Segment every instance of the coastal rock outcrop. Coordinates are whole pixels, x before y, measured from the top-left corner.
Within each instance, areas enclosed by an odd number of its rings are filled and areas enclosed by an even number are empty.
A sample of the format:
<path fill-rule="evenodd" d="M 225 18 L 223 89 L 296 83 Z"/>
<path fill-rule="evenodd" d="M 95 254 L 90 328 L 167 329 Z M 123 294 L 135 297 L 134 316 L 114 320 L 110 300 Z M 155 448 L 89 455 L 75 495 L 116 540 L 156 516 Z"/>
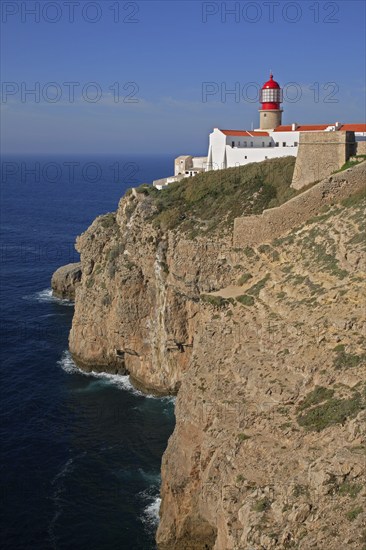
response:
<path fill-rule="evenodd" d="M 70 350 L 75 360 L 82 368 L 130 374 L 136 386 L 158 394 L 174 393 L 178 390 L 182 377 L 189 366 L 199 307 L 200 292 L 208 292 L 230 282 L 230 268 L 218 255 L 218 248 L 228 249 L 230 242 L 202 241 L 193 242 L 172 233 L 165 234 L 148 222 L 154 207 L 143 193 L 131 193 L 121 200 L 117 213 L 97 218 L 92 225 L 77 241 L 77 248 L 81 254 L 83 269 L 82 283 L 78 290 L 73 323 L 70 335 Z"/>
<path fill-rule="evenodd" d="M 55 296 L 61 298 L 65 298 L 70 300 L 74 300 L 75 296 L 76 288 L 80 285 L 81 281 L 82 273 L 82 269 L 81 262 L 76 263 L 72 263 L 61 267 L 55 271 L 52 277 L 51 282 L 52 291 Z"/>
<path fill-rule="evenodd" d="M 162 394 L 178 392 L 176 407 L 176 426 L 162 461 L 161 519 L 157 535 L 160 550 L 249 550 L 296 549 L 363 550 L 365 545 L 364 504 L 366 482 L 364 458 L 366 442 L 365 419 L 365 376 L 366 356 L 363 347 L 365 332 L 365 197 L 358 183 L 340 201 L 323 206 L 321 210 L 270 242 L 248 246 L 232 246 L 232 226 L 225 215 L 219 188 L 200 190 L 200 182 L 211 175 L 194 177 L 197 189 L 183 183 L 159 193 L 144 187 L 128 192 L 120 202 L 117 212 L 101 216 L 77 240 L 83 272 L 76 294 L 75 312 L 70 337 L 70 350 L 77 364 L 84 369 L 129 373 L 133 382 L 144 390 Z M 273 191 L 259 182 L 243 210 L 230 203 L 237 215 L 260 214 L 273 199 Z M 214 231 L 209 222 L 201 223 L 202 200 L 209 210 L 216 199 L 220 218 Z M 366 163 L 353 168 L 352 177 L 364 178 Z M 200 206 L 193 210 L 192 200 Z M 347 180 L 347 170 L 340 177 Z"/>

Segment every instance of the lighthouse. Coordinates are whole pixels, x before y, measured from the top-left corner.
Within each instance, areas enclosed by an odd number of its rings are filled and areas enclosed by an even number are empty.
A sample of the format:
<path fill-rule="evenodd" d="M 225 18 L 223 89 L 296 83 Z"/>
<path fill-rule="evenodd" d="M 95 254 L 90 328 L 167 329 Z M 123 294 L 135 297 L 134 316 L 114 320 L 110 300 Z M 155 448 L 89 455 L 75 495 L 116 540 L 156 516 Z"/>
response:
<path fill-rule="evenodd" d="M 282 91 L 278 83 L 273 79 L 273 75 L 270 73 L 270 79 L 263 84 L 260 94 L 261 109 L 259 109 L 260 117 L 260 130 L 272 130 L 281 125 L 282 111 L 280 105 L 282 102 Z"/>
<path fill-rule="evenodd" d="M 282 113 L 281 104 L 283 100 L 281 86 L 274 80 L 272 71 L 268 81 L 264 83 L 260 91 L 260 127 L 254 130 L 238 129 L 223 129 L 215 127 L 209 136 L 209 144 L 207 157 L 197 157 L 185 154 L 175 159 L 175 175 L 153 181 L 154 186 L 158 189 L 162 189 L 174 182 L 192 177 L 201 172 L 231 168 L 278 158 L 291 156 L 300 158 L 299 162 L 304 164 L 304 157 L 307 164 L 309 159 L 322 159 L 323 164 L 330 171 L 338 170 L 348 158 L 350 147 L 354 151 L 356 146 L 358 154 L 366 153 L 366 124 L 350 124 L 332 123 L 304 125 L 294 122 L 282 126 Z M 320 179 L 318 161 L 314 160 L 315 164 L 308 164 L 312 167 L 307 169 L 307 180 L 302 173 L 301 186 L 313 182 L 308 179 L 317 174 L 316 179 Z M 294 178 L 293 183 L 294 188 L 300 188 L 298 182 Z M 348 134 L 354 134 L 354 138 L 350 138 Z M 329 174 L 323 172 L 322 177 Z"/>

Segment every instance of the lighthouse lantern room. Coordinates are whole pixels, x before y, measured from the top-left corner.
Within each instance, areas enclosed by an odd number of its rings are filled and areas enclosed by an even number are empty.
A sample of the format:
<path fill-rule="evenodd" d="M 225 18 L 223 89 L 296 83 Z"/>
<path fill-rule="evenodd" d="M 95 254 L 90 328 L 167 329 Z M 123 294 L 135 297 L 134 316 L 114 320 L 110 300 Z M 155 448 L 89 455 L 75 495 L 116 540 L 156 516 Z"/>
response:
<path fill-rule="evenodd" d="M 283 101 L 282 96 L 282 90 L 277 82 L 273 80 L 273 75 L 270 73 L 270 78 L 262 87 L 260 95 L 261 109 L 259 110 L 260 116 L 260 130 L 271 130 L 281 125 L 282 111 L 280 105 Z"/>

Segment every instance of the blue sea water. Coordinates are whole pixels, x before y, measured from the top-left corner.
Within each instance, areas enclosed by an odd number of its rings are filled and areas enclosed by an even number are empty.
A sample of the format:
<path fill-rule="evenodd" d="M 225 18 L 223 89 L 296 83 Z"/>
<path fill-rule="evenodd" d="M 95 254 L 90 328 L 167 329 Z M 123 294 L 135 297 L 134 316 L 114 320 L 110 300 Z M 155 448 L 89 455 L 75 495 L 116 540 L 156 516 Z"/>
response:
<path fill-rule="evenodd" d="M 8 550 L 28 549 L 149 550 L 155 548 L 154 538 L 158 515 L 161 458 L 174 425 L 174 401 L 168 398 L 159 399 L 143 395 L 133 389 L 126 376 L 85 375 L 76 369 L 67 350 L 73 307 L 68 301 L 52 298 L 49 281 L 54 270 L 61 265 L 79 260 L 74 248 L 75 237 L 87 228 L 97 215 L 114 210 L 127 187 L 172 174 L 172 157 L 146 157 L 114 158 L 8 157 L 2 159 L 1 216 L 1 396 L 2 412 L 1 435 L 1 474 L 2 478 L 1 547 Z"/>

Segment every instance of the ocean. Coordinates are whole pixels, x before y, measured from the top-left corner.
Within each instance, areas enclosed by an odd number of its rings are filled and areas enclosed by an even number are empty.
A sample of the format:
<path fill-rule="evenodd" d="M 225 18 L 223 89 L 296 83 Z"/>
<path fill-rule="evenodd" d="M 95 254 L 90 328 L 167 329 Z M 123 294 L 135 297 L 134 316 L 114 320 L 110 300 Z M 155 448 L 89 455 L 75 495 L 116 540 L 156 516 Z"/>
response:
<path fill-rule="evenodd" d="M 3 549 L 20 550 L 30 549 L 147 550 L 155 549 L 154 537 L 158 521 L 161 458 L 174 427 L 174 399 L 146 396 L 135 390 L 126 376 L 85 375 L 76 368 L 68 352 L 68 336 L 73 314 L 73 303 L 51 297 L 50 276 L 59 266 L 79 260 L 74 245 L 75 237 L 86 229 L 97 215 L 115 210 L 126 188 L 172 174 L 173 156 L 145 157 L 7 157 L 2 159 L 1 214 L 1 391 L 2 416 L 1 431 L 2 478 L 1 545 Z"/>

